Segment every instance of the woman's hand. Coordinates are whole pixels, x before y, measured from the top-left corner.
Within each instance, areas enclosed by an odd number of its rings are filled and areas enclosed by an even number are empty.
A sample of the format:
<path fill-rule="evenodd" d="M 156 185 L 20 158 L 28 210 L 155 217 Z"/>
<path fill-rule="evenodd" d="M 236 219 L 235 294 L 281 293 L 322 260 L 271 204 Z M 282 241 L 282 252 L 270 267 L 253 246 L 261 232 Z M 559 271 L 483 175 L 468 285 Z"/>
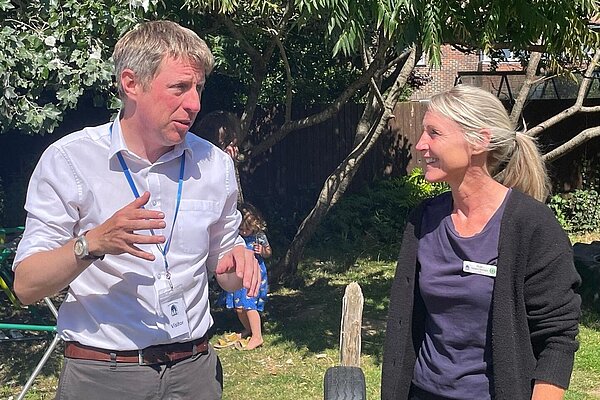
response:
<path fill-rule="evenodd" d="M 547 382 L 536 380 L 534 386 L 531 400 L 562 400 L 564 396 L 565 389 L 549 383 Z"/>

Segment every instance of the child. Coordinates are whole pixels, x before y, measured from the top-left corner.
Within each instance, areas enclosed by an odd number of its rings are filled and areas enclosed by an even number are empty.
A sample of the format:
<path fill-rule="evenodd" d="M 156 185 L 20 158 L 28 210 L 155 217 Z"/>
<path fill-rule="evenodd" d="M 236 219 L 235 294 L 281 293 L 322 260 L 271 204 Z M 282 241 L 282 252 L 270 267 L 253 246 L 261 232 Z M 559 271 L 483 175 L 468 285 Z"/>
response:
<path fill-rule="evenodd" d="M 243 203 L 243 196 L 237 163 L 243 161 L 243 155 L 239 153 L 237 142 L 238 138 L 241 134 L 241 124 L 239 118 L 234 114 L 230 112 L 218 110 L 210 113 L 203 117 L 199 122 L 195 124 L 192 130 L 204 139 L 210 142 L 228 154 L 233 160 L 235 164 L 235 173 L 239 191 L 238 194 L 238 204 Z"/>
<path fill-rule="evenodd" d="M 241 129 L 239 118 L 234 114 L 229 112 L 218 110 L 210 113 L 203 117 L 193 128 L 193 132 L 197 132 L 199 136 L 207 140 L 221 149 L 230 155 L 235 162 L 239 155 L 237 145 L 237 137 L 240 135 Z"/>
<path fill-rule="evenodd" d="M 260 312 L 264 311 L 264 304 L 266 300 L 268 291 L 267 272 L 264 258 L 270 257 L 272 253 L 270 245 L 264 232 L 266 228 L 266 223 L 257 209 L 249 203 L 242 203 L 239 207 L 242 217 L 242 222 L 239 228 L 239 233 L 244 239 L 248 248 L 254 250 L 257 259 L 261 270 L 261 281 L 259 293 L 256 297 L 247 297 L 245 287 L 233 293 L 224 292 L 226 308 L 234 308 L 240 321 L 244 328 L 240 335 L 242 339 L 250 337 L 249 341 L 240 341 L 244 349 L 249 350 L 255 349 L 263 344 Z"/>

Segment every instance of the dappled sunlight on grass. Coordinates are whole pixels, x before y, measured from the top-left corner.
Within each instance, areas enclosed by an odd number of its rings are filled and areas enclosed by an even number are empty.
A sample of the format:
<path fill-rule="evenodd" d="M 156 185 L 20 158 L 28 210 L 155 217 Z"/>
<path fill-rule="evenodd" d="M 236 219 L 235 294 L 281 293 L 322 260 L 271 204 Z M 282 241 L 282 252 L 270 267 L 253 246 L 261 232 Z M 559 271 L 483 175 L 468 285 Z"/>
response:
<path fill-rule="evenodd" d="M 292 288 L 281 287 L 269 294 L 266 310 L 262 315 L 264 342 L 263 346 L 253 351 L 239 351 L 233 347 L 217 350 L 223 365 L 225 377 L 224 400 L 235 400 L 248 397 L 284 400 L 310 400 L 323 398 L 323 379 L 327 368 L 339 365 L 339 340 L 342 300 L 346 285 L 353 281 L 360 284 L 364 296 L 361 365 L 366 377 L 368 399 L 378 399 L 380 395 L 381 361 L 390 288 L 395 269 L 395 262 L 374 261 L 360 258 L 352 261 L 345 260 L 339 263 L 334 259 L 304 261 L 299 269 L 300 283 Z M 587 311 L 583 314 L 580 337 L 581 347 L 576 356 L 575 369 L 566 400 L 587 400 L 600 398 L 600 315 Z M 212 344 L 224 334 L 242 330 L 234 311 L 213 307 L 215 325 L 212 331 Z M 36 388 L 28 400 L 52 399 L 60 366 L 60 358 L 58 358 L 36 383 Z M 19 385 L 23 385 L 25 377 L 7 376 L 5 367 L 0 372 L 4 373 L 0 399 L 18 394 Z M 11 350 L 12 363 L 23 363 L 29 350 L 22 348 Z"/>

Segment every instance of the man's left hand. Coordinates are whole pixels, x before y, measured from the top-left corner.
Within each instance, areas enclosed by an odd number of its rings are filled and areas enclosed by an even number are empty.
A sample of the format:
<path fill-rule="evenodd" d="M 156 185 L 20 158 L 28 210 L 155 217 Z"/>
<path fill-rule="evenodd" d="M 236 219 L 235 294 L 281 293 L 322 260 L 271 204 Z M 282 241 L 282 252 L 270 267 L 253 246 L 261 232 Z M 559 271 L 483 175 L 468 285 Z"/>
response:
<path fill-rule="evenodd" d="M 248 297 L 252 297 L 257 296 L 261 280 L 260 269 L 253 251 L 247 249 L 243 246 L 235 246 L 232 250 L 226 253 L 218 262 L 216 270 L 217 278 L 222 287 L 224 282 L 220 279 L 220 275 L 235 273 L 235 276 L 242 282 L 242 286 L 246 288 Z M 225 290 L 232 291 L 225 287 L 224 287 Z"/>

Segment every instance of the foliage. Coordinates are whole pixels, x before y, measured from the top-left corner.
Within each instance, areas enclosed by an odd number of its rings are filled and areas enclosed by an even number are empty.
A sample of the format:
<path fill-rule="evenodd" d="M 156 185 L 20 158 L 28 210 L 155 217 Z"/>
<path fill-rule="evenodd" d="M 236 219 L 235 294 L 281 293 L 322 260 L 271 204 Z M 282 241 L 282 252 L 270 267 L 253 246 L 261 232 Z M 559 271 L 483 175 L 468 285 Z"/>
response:
<path fill-rule="evenodd" d="M 317 232 L 312 242 L 313 246 L 320 251 L 327 249 L 336 249 L 351 256 L 359 254 L 386 259 L 395 259 L 407 216 L 412 209 L 423 200 L 449 190 L 445 184 L 430 183 L 425 180 L 421 169 L 415 167 L 409 176 L 376 181 L 373 185 L 362 192 L 345 196 L 330 212 Z"/>
<path fill-rule="evenodd" d="M 4 96 L 0 96 L 0 132 L 19 130 L 28 133 L 50 133 L 61 121 L 65 110 L 76 108 L 79 99 L 86 93 L 92 94 L 96 106 L 105 105 L 115 110 L 119 104 L 113 84 L 111 53 L 117 39 L 125 32 L 143 20 L 164 18 L 179 21 L 193 29 L 206 39 L 215 54 L 217 65 L 214 78 L 207 83 L 220 85 L 213 91 L 220 96 L 226 86 L 231 98 L 227 106 L 243 106 L 253 81 L 253 62 L 240 45 L 239 39 L 221 25 L 217 15 L 208 15 L 210 11 L 226 14 L 238 7 L 236 18 L 245 41 L 260 49 L 273 37 L 272 28 L 284 10 L 283 2 L 254 1 L 241 5 L 237 2 L 189 1 L 159 2 L 155 0 L 112 0 L 97 2 L 92 0 L 76 1 L 39 0 L 22 3 L 0 0 L 0 17 L 3 21 L 0 36 L 4 51 L 0 53 L 0 81 L 4 86 Z M 329 102 L 355 78 L 358 72 L 351 59 L 331 58 L 331 47 L 323 46 L 323 31 L 318 22 L 310 24 L 305 21 L 293 26 L 286 35 L 285 51 L 290 63 L 296 100 L 304 104 Z M 286 75 L 281 57 L 274 57 L 266 67 L 266 74 L 260 95 L 260 104 L 274 104 L 283 102 Z"/>
<path fill-rule="evenodd" d="M 0 80 L 4 88 L 4 96 L 0 97 L 0 132 L 15 129 L 30 133 L 50 133 L 60 122 L 65 110 L 75 108 L 80 97 L 87 91 L 91 92 L 97 105 L 108 104 L 115 106 L 112 85 L 110 54 L 115 41 L 124 32 L 132 27 L 145 12 L 142 8 L 130 7 L 128 2 L 118 0 L 99 2 L 92 0 L 44 0 L 18 3 L 7 0 L 0 0 L 0 19 L 4 21 L 0 33 L 0 41 L 3 45 L 3 50 L 0 54 Z"/>
<path fill-rule="evenodd" d="M 529 0 L 503 0 L 491 2 L 470 2 L 470 6 L 464 7 L 462 2 L 449 2 L 441 7 L 453 16 L 443 27 L 445 37 L 455 36 L 459 44 L 472 48 L 477 47 L 476 43 L 484 43 L 484 50 L 498 49 L 497 45 L 519 52 L 528 49 L 533 45 L 540 45 L 544 52 L 548 54 L 551 65 L 555 66 L 566 61 L 573 62 L 586 60 L 588 52 L 598 44 L 598 33 L 589 28 L 589 22 L 596 16 L 598 4 L 592 0 L 566 2 L 547 0 L 543 1 Z"/>
<path fill-rule="evenodd" d="M 598 159 L 594 157 L 590 159 L 584 158 L 581 162 L 581 188 L 570 192 L 556 194 L 551 197 L 548 204 L 555 214 L 558 220 L 565 231 L 571 234 L 593 232 L 600 232 L 600 174 L 597 167 Z"/>
<path fill-rule="evenodd" d="M 554 212 L 563 229 L 569 233 L 576 233 L 600 231 L 600 194 L 595 190 L 592 189 L 588 190 L 578 189 L 574 191 L 564 194 L 557 194 L 551 197 L 549 205 Z"/>
<path fill-rule="evenodd" d="M 263 67 L 265 74 L 261 87 L 259 104 L 283 103 L 287 78 L 298 104 L 330 102 L 362 72 L 357 56 L 362 48 L 375 50 L 380 37 L 393 42 L 394 53 L 398 54 L 415 42 L 434 60 L 439 61 L 439 44 L 452 40 L 466 49 L 482 48 L 491 49 L 499 43 L 509 43 L 511 49 L 521 50 L 541 39 L 549 53 L 570 61 L 582 56 L 598 40 L 597 34 L 587 28 L 587 23 L 597 9 L 594 0 L 581 0 L 572 2 L 507 0 L 465 2 L 410 0 L 317 1 L 313 0 L 241 1 L 235 0 L 183 0 L 168 2 L 153 0 L 64 1 L 42 0 L 19 2 L 0 0 L 0 17 L 3 21 L 0 36 L 4 51 L 0 55 L 0 79 L 5 89 L 0 101 L 0 132 L 16 129 L 31 133 L 50 133 L 61 120 L 64 110 L 75 108 L 79 99 L 86 91 L 92 94 L 97 105 L 118 106 L 111 76 L 110 54 L 116 40 L 136 23 L 146 19 L 167 18 L 183 22 L 207 38 L 217 57 L 216 81 L 230 88 L 229 92 L 239 107 L 247 100 L 248 90 L 254 84 L 252 70 L 257 64 L 245 51 L 245 44 L 263 52 L 267 52 L 268 44 L 277 35 L 282 45 Z M 291 14 L 289 26 L 279 32 L 277 28 L 286 14 Z M 230 20 L 236 28 L 234 33 L 223 20 Z M 290 68 L 290 77 L 286 76 L 286 61 Z"/>
<path fill-rule="evenodd" d="M 239 108 L 246 104 L 251 86 L 260 83 L 260 90 L 258 104 L 266 105 L 285 104 L 286 85 L 290 84 L 293 88 L 294 102 L 298 104 L 329 103 L 338 96 L 360 72 L 356 67 L 351 58 L 332 57 L 331 45 L 324 41 L 324 27 L 318 17 L 302 14 L 285 1 L 253 1 L 245 3 L 236 1 L 196 0 L 185 0 L 185 9 L 192 13 L 201 13 L 209 27 L 206 38 L 216 58 L 216 80 L 226 82 L 233 90 L 234 107 Z M 249 47 L 264 57 L 269 54 L 269 50 L 276 37 L 281 44 L 269 59 L 257 61 L 256 56 L 249 57 Z M 287 29 L 280 28 L 283 18 L 289 14 L 290 18 Z M 260 82 L 256 82 L 256 74 L 265 73 L 264 78 Z M 286 71 L 286 63 L 290 65 L 289 77 Z M 259 65 L 264 61 L 265 65 Z"/>
<path fill-rule="evenodd" d="M 588 52 L 598 44 L 599 38 L 598 33 L 589 28 L 589 22 L 596 16 L 598 4 L 593 0 L 581 0 L 570 2 L 551 0 L 506 0 L 458 2 L 447 0 L 390 0 L 338 1 L 332 2 L 309 0 L 296 0 L 300 8 L 327 15 L 329 34 L 337 39 L 334 51 L 349 54 L 357 53 L 363 43 L 369 44 L 369 33 L 380 32 L 396 43 L 399 48 L 416 41 L 435 66 L 441 62 L 440 44 L 451 43 L 464 50 L 484 49 L 487 53 L 499 47 L 519 51 L 528 49 L 533 45 L 539 45 L 549 56 L 550 65 L 556 66 L 560 63 L 586 60 Z"/>

